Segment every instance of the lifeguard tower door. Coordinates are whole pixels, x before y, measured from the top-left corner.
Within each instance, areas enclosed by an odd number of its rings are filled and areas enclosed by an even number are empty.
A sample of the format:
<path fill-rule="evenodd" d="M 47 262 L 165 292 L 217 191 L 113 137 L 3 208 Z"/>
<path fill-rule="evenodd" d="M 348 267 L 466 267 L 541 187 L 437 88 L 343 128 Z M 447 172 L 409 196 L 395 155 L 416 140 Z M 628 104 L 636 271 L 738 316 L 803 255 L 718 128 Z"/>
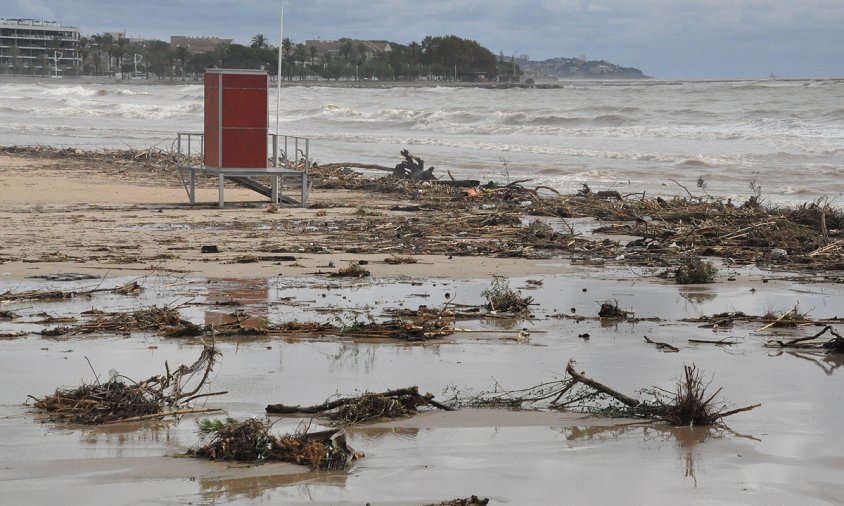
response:
<path fill-rule="evenodd" d="M 207 69 L 205 75 L 204 132 L 205 136 L 204 165 L 228 172 L 240 169 L 267 169 L 268 137 L 268 75 L 265 71 L 253 70 Z"/>

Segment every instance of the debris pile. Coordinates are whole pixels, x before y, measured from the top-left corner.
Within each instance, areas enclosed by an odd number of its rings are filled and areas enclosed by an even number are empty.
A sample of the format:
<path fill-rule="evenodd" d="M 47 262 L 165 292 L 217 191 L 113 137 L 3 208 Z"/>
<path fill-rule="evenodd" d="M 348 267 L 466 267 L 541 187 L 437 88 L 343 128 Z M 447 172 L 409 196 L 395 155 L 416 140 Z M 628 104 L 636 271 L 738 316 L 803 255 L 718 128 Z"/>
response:
<path fill-rule="evenodd" d="M 486 308 L 490 311 L 519 314 L 528 313 L 531 305 L 534 299 L 530 296 L 522 296 L 521 291 L 510 289 L 509 282 L 506 278 L 499 276 L 494 276 L 491 286 L 483 290 L 481 294 L 487 301 Z"/>
<path fill-rule="evenodd" d="M 45 336 L 70 336 L 84 334 L 126 334 L 136 331 L 154 331 L 171 337 L 192 336 L 197 336 L 204 333 L 204 328 L 181 318 L 178 307 L 153 307 L 127 312 L 116 312 L 106 313 L 94 309 L 84 312 L 83 315 L 90 316 L 91 320 L 72 326 L 61 326 L 43 330 L 41 334 Z"/>
<path fill-rule="evenodd" d="M 420 394 L 417 386 L 392 390 L 379 393 L 366 392 L 356 397 L 346 397 L 324 402 L 318 405 L 308 406 L 290 406 L 282 404 L 272 404 L 265 407 L 268 414 L 321 414 L 333 420 L 338 426 L 346 426 L 389 419 L 405 418 L 417 414 L 419 407 L 428 406 L 449 411 L 454 410 L 449 406 L 435 401 L 433 395 L 429 393 L 424 395 Z"/>
<path fill-rule="evenodd" d="M 440 503 L 432 503 L 424 506 L 485 506 L 489 504 L 489 498 L 480 498 L 475 495 L 473 495 L 467 498 L 461 498 L 449 500 L 444 501 Z"/>
<path fill-rule="evenodd" d="M 72 389 L 57 389 L 54 394 L 39 398 L 28 396 L 34 400 L 34 407 L 46 412 L 48 421 L 91 425 L 167 417 L 216 410 L 190 408 L 190 401 L 226 392 L 199 393 L 206 384 L 219 353 L 214 346 L 206 345 L 196 362 L 189 366 L 183 365 L 173 371 L 165 364 L 166 373 L 140 382 L 115 373 L 105 384 L 98 381 Z"/>
<path fill-rule="evenodd" d="M 588 377 L 574 369 L 574 359 L 570 359 L 565 370 L 573 380 L 603 396 L 621 404 L 623 408 L 590 406 L 590 410 L 619 416 L 640 417 L 664 421 L 676 426 L 711 425 L 720 422 L 723 418 L 738 413 L 755 409 L 760 403 L 728 411 L 724 406 L 715 407 L 714 400 L 721 391 L 720 387 L 713 395 L 707 392 L 708 384 L 703 382 L 700 372 L 694 365 L 684 367 L 684 378 L 678 381 L 674 395 L 667 399 L 664 390 L 655 388 L 646 392 L 653 397 L 654 401 L 641 401 L 621 393 Z"/>
<path fill-rule="evenodd" d="M 717 268 L 711 263 L 703 260 L 696 256 L 692 256 L 679 266 L 675 272 L 675 281 L 679 284 L 704 284 L 713 283 L 718 273 Z"/>
<path fill-rule="evenodd" d="M 371 272 L 367 270 L 358 262 L 350 262 L 348 266 L 328 275 L 331 277 L 347 277 L 356 278 L 369 277 Z"/>
<path fill-rule="evenodd" d="M 277 437 L 270 432 L 272 424 L 269 420 L 253 419 L 241 421 L 231 418 L 223 420 L 201 420 L 200 425 L 200 435 L 211 440 L 205 445 L 191 450 L 187 454 L 219 461 L 256 462 L 274 461 L 287 462 L 307 466 L 314 470 L 339 470 L 347 468 L 352 461 L 361 458 L 362 454 L 347 445 L 345 431 L 335 430 L 308 433 L 304 427 L 293 433 Z"/>
<path fill-rule="evenodd" d="M 601 304 L 598 315 L 600 318 L 615 319 L 622 320 L 627 318 L 630 313 L 620 308 L 617 300 L 607 300 L 600 303 Z"/>
<path fill-rule="evenodd" d="M 337 334 L 344 337 L 367 338 L 385 338 L 409 341 L 425 341 L 445 337 L 452 334 L 454 330 L 451 322 L 447 319 L 434 316 L 423 316 L 411 320 L 396 318 L 384 322 L 358 323 L 337 330 Z"/>
<path fill-rule="evenodd" d="M 99 292 L 106 292 L 123 295 L 136 295 L 144 290 L 137 281 L 132 281 L 117 287 L 108 289 L 104 288 L 98 288 L 86 290 L 75 291 L 53 290 L 30 290 L 18 292 L 14 292 L 8 291 L 0 294 L 0 302 L 8 303 L 34 300 L 43 301 L 71 299 L 75 297 L 90 296 Z"/>

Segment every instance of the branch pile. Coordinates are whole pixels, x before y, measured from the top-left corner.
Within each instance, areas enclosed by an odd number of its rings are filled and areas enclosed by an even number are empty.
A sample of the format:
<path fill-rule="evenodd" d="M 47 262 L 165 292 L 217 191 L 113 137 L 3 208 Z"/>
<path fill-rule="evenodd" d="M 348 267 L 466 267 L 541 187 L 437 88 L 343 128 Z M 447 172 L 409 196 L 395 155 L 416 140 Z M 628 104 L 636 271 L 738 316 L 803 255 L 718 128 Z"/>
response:
<path fill-rule="evenodd" d="M 272 424 L 269 420 L 249 419 L 242 422 L 231 418 L 224 420 L 204 420 L 200 422 L 200 435 L 211 440 L 206 445 L 188 451 L 189 455 L 206 458 L 217 461 L 260 462 L 273 461 L 288 462 L 309 467 L 313 470 L 336 470 L 345 469 L 352 461 L 363 457 L 362 453 L 356 452 L 347 444 L 345 431 L 335 430 L 308 433 L 306 428 L 301 428 L 295 432 L 277 437 L 270 432 Z"/>
<path fill-rule="evenodd" d="M 8 303 L 34 300 L 45 301 L 70 299 L 75 297 L 90 296 L 95 293 L 104 292 L 112 293 L 122 295 L 136 295 L 144 290 L 137 281 L 132 281 L 118 287 L 109 289 L 101 288 L 86 290 L 75 291 L 53 290 L 30 290 L 19 292 L 14 292 L 8 291 L 0 294 L 0 302 Z"/>
<path fill-rule="evenodd" d="M 94 333 L 127 334 L 136 331 L 151 331 L 158 332 L 171 336 L 195 336 L 204 333 L 204 329 L 199 326 L 181 318 L 178 307 L 152 307 L 129 312 L 118 312 L 106 313 L 95 310 L 88 311 L 82 314 L 92 316 L 91 320 L 72 326 L 61 326 L 44 330 L 40 333 L 45 336 L 69 336 Z"/>
<path fill-rule="evenodd" d="M 219 353 L 214 346 L 206 346 L 197 360 L 191 366 L 183 365 L 171 372 L 165 361 L 166 374 L 153 376 L 146 380 L 139 382 L 121 375 L 115 375 L 104 383 L 97 382 L 72 389 L 57 389 L 54 394 L 39 398 L 31 396 L 35 407 L 46 412 L 48 421 L 91 425 L 176 416 L 183 414 L 212 411 L 208 409 L 190 409 L 191 401 L 213 395 L 219 395 L 226 392 L 198 393 L 206 384 Z"/>
<path fill-rule="evenodd" d="M 749 411 L 761 405 L 757 404 L 727 411 L 725 406 L 715 406 L 713 402 L 722 389 L 718 388 L 712 395 L 707 393 L 708 384 L 703 382 L 700 372 L 694 365 L 684 367 L 684 377 L 677 383 L 675 391 L 670 397 L 666 397 L 666 390 L 654 389 L 647 392 L 654 396 L 654 401 L 641 401 L 621 393 L 588 377 L 574 369 L 574 358 L 567 363 L 566 371 L 576 383 L 580 383 L 600 394 L 618 402 L 625 407 L 618 410 L 607 411 L 615 415 L 641 417 L 664 421 L 676 426 L 711 425 L 719 422 L 724 418 L 740 412 Z"/>
<path fill-rule="evenodd" d="M 282 404 L 272 404 L 265 407 L 268 414 L 322 414 L 332 420 L 339 426 L 347 426 L 356 424 L 380 421 L 386 419 L 396 419 L 405 418 L 418 414 L 418 407 L 429 406 L 449 411 L 454 409 L 450 407 L 433 400 L 434 396 L 429 393 L 424 395 L 420 394 L 417 385 L 413 387 L 391 390 L 380 393 L 374 393 L 366 392 L 359 396 L 341 398 L 311 406 L 290 406 Z"/>

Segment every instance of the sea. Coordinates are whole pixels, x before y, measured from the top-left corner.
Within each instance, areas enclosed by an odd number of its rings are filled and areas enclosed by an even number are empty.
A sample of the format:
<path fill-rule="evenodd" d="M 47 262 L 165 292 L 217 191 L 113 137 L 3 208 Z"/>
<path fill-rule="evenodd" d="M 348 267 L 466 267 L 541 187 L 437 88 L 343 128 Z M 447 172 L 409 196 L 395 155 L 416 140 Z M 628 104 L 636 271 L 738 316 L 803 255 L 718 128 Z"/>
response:
<path fill-rule="evenodd" d="M 844 197 L 844 80 L 765 80 L 725 81 L 619 81 L 565 82 L 552 89 L 494 89 L 458 86 L 285 86 L 270 93 L 270 131 L 288 135 L 309 138 L 309 156 L 318 163 L 349 162 L 393 166 L 401 160 L 399 151 L 405 148 L 423 159 L 437 176 L 473 179 L 503 183 L 521 181 L 524 186 L 545 186 L 570 194 L 588 185 L 592 190 L 615 190 L 624 195 L 691 195 L 740 201 L 755 193 L 770 202 L 789 204 L 823 200 L 840 207 Z M 139 148 L 174 149 L 176 133 L 203 131 L 203 87 L 193 82 L 151 84 L 79 82 L 69 79 L 35 81 L 0 80 L 0 145 L 45 145 L 86 149 Z"/>

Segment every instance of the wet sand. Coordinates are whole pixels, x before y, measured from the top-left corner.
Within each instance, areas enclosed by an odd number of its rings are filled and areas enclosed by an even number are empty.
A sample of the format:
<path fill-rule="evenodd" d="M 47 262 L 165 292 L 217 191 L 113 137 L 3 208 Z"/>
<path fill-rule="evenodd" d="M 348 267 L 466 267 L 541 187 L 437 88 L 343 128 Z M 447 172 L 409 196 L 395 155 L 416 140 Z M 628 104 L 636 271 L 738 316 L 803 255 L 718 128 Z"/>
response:
<path fill-rule="evenodd" d="M 182 188 L 145 186 L 142 181 L 120 182 L 112 176 L 90 177 L 0 158 L 0 216 L 5 224 L 0 235 L 0 293 L 30 289 L 112 287 L 138 278 L 146 290 L 136 298 L 103 293 L 63 301 L 2 304 L 21 318 L 0 322 L 0 331 L 30 332 L 21 338 L 0 341 L 0 495 L 7 504 L 366 504 L 423 504 L 476 494 L 496 504 L 678 504 L 837 504 L 843 496 L 844 442 L 838 422 L 843 415 L 841 358 L 814 353 L 782 352 L 762 346 L 769 339 L 813 334 L 815 327 L 758 332 L 759 324 L 737 323 L 733 329 L 715 332 L 681 320 L 730 310 L 754 314 L 787 309 L 797 303 L 815 319 L 840 316 L 844 291 L 839 284 L 747 268 L 728 269 L 734 280 L 705 286 L 681 287 L 629 268 L 592 269 L 562 261 L 427 257 L 420 264 L 391 266 L 370 255 L 371 279 L 330 280 L 315 273 L 359 256 L 346 254 L 297 254 L 296 262 L 224 263 L 266 240 L 285 240 L 284 234 L 254 229 L 254 223 L 312 215 L 313 210 L 285 209 L 270 215 L 264 205 L 190 209 Z M 537 299 L 532 318 L 518 321 L 484 320 L 458 323 L 469 331 L 426 343 L 364 342 L 338 338 L 225 340 L 217 343 L 224 354 L 212 378 L 213 389 L 231 393 L 206 400 L 235 418 L 263 415 L 266 403 L 313 404 L 335 395 L 416 385 L 442 399 L 450 386 L 465 392 L 525 387 L 562 377 L 569 357 L 589 375 L 630 395 L 650 386 L 672 389 L 685 364 L 695 363 L 734 407 L 762 402 L 761 408 L 729 418 L 726 428 L 676 428 L 567 413 L 484 410 L 438 413 L 348 429 L 351 445 L 367 454 L 349 472 L 310 472 L 294 465 L 226 465 L 178 457 L 198 442 L 196 417 L 93 428 L 43 424 L 25 403 L 27 395 L 44 396 L 59 387 L 95 381 L 87 360 L 102 378 L 112 370 L 133 378 L 146 378 L 169 364 L 191 363 L 201 348 L 200 341 L 139 334 L 53 339 L 39 336 L 38 314 L 77 316 L 83 309 L 120 310 L 164 304 L 185 304 L 181 314 L 197 324 L 216 320 L 229 310 L 213 306 L 214 301 L 242 299 L 246 311 L 274 322 L 328 320 L 337 308 L 380 317 L 386 308 L 439 305 L 454 293 L 459 303 L 478 304 L 493 272 L 509 275 L 512 285 Z M 601 301 L 610 299 L 641 317 L 661 321 L 611 322 L 594 319 Z M 31 262 L 53 251 L 84 257 L 121 252 L 128 245 L 132 263 L 115 258 Z M 327 214 L 353 213 L 367 196 L 337 191 L 314 199 L 348 199 L 349 207 L 328 209 Z M 59 272 L 92 272 L 106 279 L 61 282 L 28 277 Z M 232 247 L 210 261 L 197 250 L 208 242 Z M 733 337 L 739 344 L 727 347 L 688 343 L 689 338 L 717 339 Z M 283 417 L 273 427 L 281 434 L 309 418 Z M 49 198 L 26 184 L 52 183 L 61 198 Z M 660 353 L 644 337 L 677 345 L 679 353 Z M 531 331 L 529 344 L 506 339 L 521 327 Z M 208 229 L 210 223 L 242 223 L 245 231 Z M 556 318 L 563 313 L 589 317 L 583 320 Z M 204 199 L 216 201 L 216 191 L 207 188 Z M 176 258 L 148 259 L 169 252 Z M 177 230 L 167 223 L 189 224 Z"/>

